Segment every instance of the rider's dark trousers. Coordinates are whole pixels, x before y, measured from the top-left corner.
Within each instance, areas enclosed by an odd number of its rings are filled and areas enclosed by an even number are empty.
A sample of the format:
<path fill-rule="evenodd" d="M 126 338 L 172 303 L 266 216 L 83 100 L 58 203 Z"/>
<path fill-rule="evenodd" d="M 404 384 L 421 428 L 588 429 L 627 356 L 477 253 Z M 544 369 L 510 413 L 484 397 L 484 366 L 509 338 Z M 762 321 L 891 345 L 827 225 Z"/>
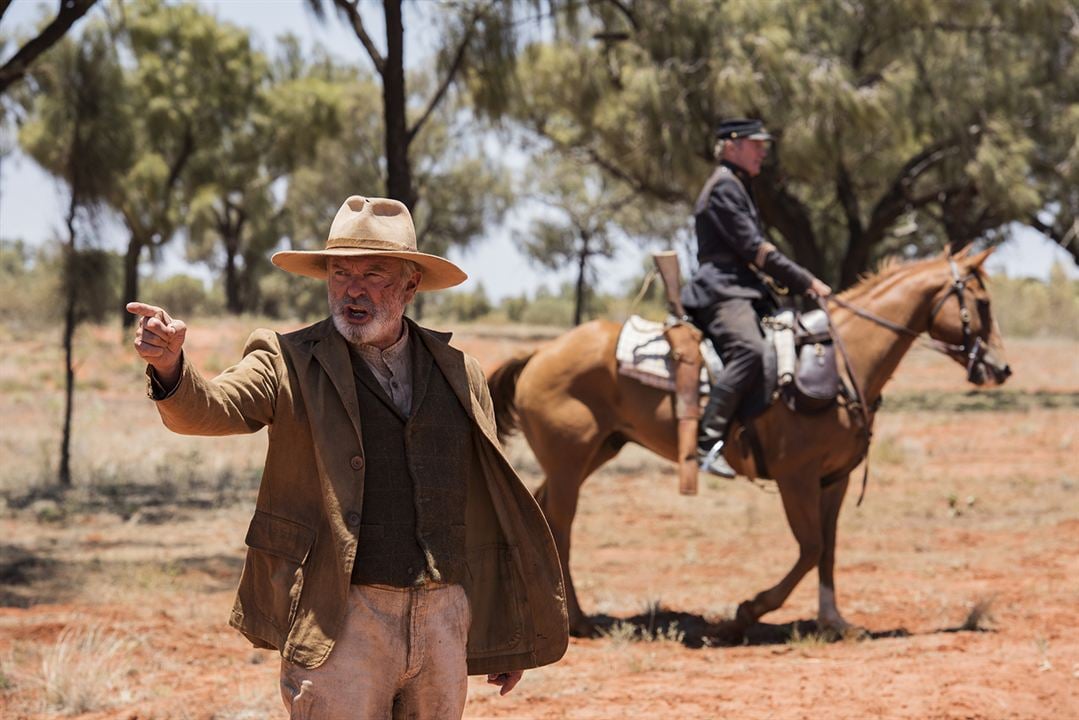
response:
<path fill-rule="evenodd" d="M 711 339 L 724 364 L 724 368 L 714 384 L 731 393 L 731 412 L 736 407 L 742 398 L 760 376 L 766 348 L 757 313 L 751 299 L 731 298 L 696 312 L 694 319 L 696 323 Z"/>

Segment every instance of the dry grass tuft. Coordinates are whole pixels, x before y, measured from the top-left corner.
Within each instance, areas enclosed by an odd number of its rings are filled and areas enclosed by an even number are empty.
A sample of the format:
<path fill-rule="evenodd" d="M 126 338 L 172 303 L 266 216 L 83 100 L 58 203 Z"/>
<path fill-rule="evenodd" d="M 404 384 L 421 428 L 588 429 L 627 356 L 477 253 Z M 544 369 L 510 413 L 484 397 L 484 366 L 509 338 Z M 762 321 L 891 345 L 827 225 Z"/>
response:
<path fill-rule="evenodd" d="M 993 602 L 993 597 L 980 599 L 970 604 L 970 608 L 966 618 L 958 628 L 963 631 L 983 632 L 991 629 L 993 621 L 993 617 L 991 613 L 991 609 Z"/>
<path fill-rule="evenodd" d="M 74 714 L 104 710 L 117 703 L 131 701 L 131 693 L 124 682 L 132 668 L 129 654 L 134 644 L 130 639 L 99 626 L 83 627 L 68 626 L 60 635 L 55 645 L 41 651 L 39 676 L 27 678 L 29 686 L 37 686 L 45 709 L 66 714 Z"/>
<path fill-rule="evenodd" d="M 828 631 L 810 632 L 803 633 L 798 623 L 794 623 L 788 643 L 790 647 L 803 650 L 823 647 L 829 645 L 837 636 L 833 633 Z"/>

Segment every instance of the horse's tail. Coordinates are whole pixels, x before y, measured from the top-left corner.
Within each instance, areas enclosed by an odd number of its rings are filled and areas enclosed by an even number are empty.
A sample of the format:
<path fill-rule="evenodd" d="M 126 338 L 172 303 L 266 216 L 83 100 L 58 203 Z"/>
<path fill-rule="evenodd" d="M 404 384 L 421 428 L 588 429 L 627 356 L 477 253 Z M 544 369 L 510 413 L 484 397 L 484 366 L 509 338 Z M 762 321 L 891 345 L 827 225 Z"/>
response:
<path fill-rule="evenodd" d="M 508 360 L 491 372 L 487 380 L 493 403 L 498 436 L 500 440 L 504 440 L 519 429 L 519 419 L 515 399 L 516 386 L 520 373 L 535 353 L 529 353 Z"/>

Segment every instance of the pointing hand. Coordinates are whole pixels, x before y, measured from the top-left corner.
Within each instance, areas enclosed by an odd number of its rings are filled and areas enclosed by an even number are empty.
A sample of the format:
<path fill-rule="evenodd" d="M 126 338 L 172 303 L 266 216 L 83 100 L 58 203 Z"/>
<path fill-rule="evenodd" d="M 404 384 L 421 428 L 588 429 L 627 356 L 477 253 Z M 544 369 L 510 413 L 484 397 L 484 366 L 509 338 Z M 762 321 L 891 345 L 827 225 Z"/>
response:
<path fill-rule="evenodd" d="M 181 352 L 186 333 L 186 324 L 182 321 L 171 318 L 164 309 L 139 302 L 131 302 L 126 305 L 126 310 L 139 317 L 135 335 L 134 345 L 139 356 L 153 368 L 158 379 L 167 388 L 171 389 L 179 381 L 181 366 Z"/>

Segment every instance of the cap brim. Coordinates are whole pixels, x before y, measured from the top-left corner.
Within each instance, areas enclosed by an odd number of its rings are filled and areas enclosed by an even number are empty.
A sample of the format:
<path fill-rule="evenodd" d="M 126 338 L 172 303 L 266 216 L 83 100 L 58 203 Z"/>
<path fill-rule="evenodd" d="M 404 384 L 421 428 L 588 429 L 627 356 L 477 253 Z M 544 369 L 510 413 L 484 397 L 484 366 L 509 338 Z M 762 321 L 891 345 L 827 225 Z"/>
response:
<path fill-rule="evenodd" d="M 754 133 L 750 135 L 745 136 L 745 139 L 769 141 L 773 139 L 772 135 L 766 131 L 759 131 L 761 132 Z"/>
<path fill-rule="evenodd" d="M 329 257 L 363 257 L 374 256 L 393 257 L 411 261 L 417 264 L 423 273 L 417 291 L 428 291 L 444 289 L 463 283 L 469 276 L 453 263 L 440 257 L 415 251 L 397 251 L 369 250 L 342 247 L 315 251 L 280 251 L 271 256 L 271 262 L 278 267 L 291 273 L 323 280 L 327 277 L 326 264 Z"/>

